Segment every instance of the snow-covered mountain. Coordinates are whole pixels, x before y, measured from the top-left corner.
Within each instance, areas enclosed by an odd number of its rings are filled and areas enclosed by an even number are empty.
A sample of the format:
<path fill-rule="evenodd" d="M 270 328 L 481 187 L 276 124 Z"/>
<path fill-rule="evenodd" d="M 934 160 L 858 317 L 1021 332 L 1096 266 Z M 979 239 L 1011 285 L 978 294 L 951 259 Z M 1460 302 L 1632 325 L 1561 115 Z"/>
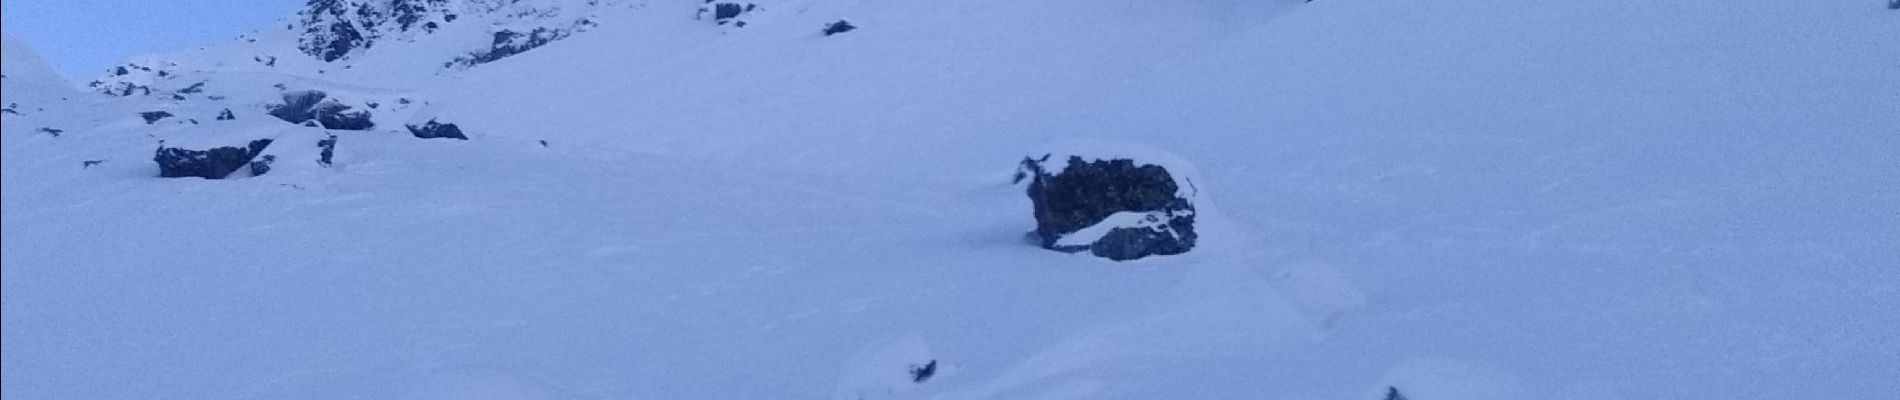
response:
<path fill-rule="evenodd" d="M 28 399 L 194 398 L 605 399 L 662 398 L 961 399 L 1073 398 L 1492 399 L 1860 398 L 1894 392 L 1900 349 L 1900 142 L 1898 14 L 1880 2 L 1377 0 L 989 0 L 910 2 L 842 0 L 312 0 L 306 9 L 228 43 L 135 59 L 74 91 L 11 38 L 4 43 L 3 188 L 3 397 Z M 1025 156 L 1103 148 L 1163 149 L 1193 173 L 1199 243 L 1190 253 L 1124 262 L 1046 251 L 1024 239 L 1037 223 L 1013 171 Z M 228 171 L 233 179 L 163 178 L 156 158 L 222 147 L 266 163 Z"/>

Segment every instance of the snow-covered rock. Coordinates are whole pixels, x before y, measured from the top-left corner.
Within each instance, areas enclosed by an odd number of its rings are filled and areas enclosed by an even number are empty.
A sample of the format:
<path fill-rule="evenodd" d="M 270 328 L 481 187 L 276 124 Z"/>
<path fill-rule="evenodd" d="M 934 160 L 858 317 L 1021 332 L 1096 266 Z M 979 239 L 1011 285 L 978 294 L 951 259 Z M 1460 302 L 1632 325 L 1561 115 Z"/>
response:
<path fill-rule="evenodd" d="M 161 177 L 199 177 L 209 179 L 223 179 L 249 166 L 251 174 L 256 175 L 268 171 L 271 159 L 262 159 L 260 165 L 259 155 L 272 144 L 273 139 L 257 139 L 246 142 L 225 146 L 197 149 L 169 146 L 161 142 L 154 158 L 159 167 Z"/>
<path fill-rule="evenodd" d="M 1058 156 L 1052 153 L 1023 159 L 1018 178 L 1029 182 L 1027 192 L 1033 203 L 1037 227 L 1035 234 L 1044 248 L 1067 252 L 1086 252 L 1119 262 L 1156 255 L 1184 254 L 1195 246 L 1198 236 L 1194 229 L 1195 211 L 1192 181 L 1178 178 L 1163 165 L 1132 158 L 1099 158 L 1076 155 Z"/>
<path fill-rule="evenodd" d="M 450 123 L 441 123 L 434 119 L 431 119 L 421 124 L 409 124 L 405 126 L 411 134 L 418 138 L 426 139 L 441 138 L 445 138 L 467 140 L 468 138 L 456 124 Z"/>

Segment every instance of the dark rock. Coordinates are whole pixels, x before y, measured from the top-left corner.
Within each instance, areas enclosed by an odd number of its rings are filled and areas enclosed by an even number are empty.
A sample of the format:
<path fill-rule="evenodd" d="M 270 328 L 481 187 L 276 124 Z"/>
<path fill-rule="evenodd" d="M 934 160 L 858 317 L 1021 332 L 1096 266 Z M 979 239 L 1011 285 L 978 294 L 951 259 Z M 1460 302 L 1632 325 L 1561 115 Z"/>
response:
<path fill-rule="evenodd" d="M 1046 155 L 1040 159 L 1024 158 L 1018 179 L 1031 179 L 1027 192 L 1033 203 L 1037 227 L 1035 234 L 1044 248 L 1067 252 L 1088 251 L 1097 256 L 1117 261 L 1133 260 L 1153 255 L 1171 255 L 1184 253 L 1192 249 L 1198 238 L 1193 228 L 1195 209 L 1190 199 L 1179 197 L 1179 188 L 1174 177 L 1163 166 L 1137 163 L 1130 159 L 1118 159 L 1086 161 L 1078 155 L 1051 163 L 1050 156 Z M 1063 238 L 1079 233 L 1095 236 L 1068 239 Z"/>
<path fill-rule="evenodd" d="M 47 127 L 42 127 L 37 129 L 37 132 L 48 134 L 54 137 L 58 137 L 65 131 L 58 129 Z"/>
<path fill-rule="evenodd" d="M 937 360 L 932 360 L 922 366 L 911 366 L 910 373 L 914 383 L 921 383 L 933 377 L 937 369 Z"/>
<path fill-rule="evenodd" d="M 538 140 L 539 144 L 545 148 L 550 146 L 549 145 L 548 141 L 544 140 Z"/>
<path fill-rule="evenodd" d="M 152 111 L 150 112 L 143 112 L 139 114 L 147 124 L 153 124 L 160 120 L 174 116 L 173 114 L 163 111 Z"/>
<path fill-rule="evenodd" d="M 494 33 L 489 49 L 462 56 L 448 62 L 444 67 L 470 67 L 495 61 L 532 50 L 571 36 L 575 29 L 562 29 L 538 27 L 526 32 L 504 30 Z M 593 22 L 583 20 L 578 27 L 592 26 Z"/>
<path fill-rule="evenodd" d="M 716 3 L 714 20 L 725 20 L 738 17 L 744 10 L 740 4 L 732 3 Z"/>
<path fill-rule="evenodd" d="M 188 94 L 192 94 L 201 93 L 206 85 L 206 82 L 198 82 L 186 88 L 179 90 L 178 93 Z"/>
<path fill-rule="evenodd" d="M 269 114 L 294 124 L 307 124 L 312 121 L 323 128 L 341 130 L 369 130 L 375 128 L 369 111 L 351 111 L 352 107 L 328 99 L 325 92 L 313 90 L 289 92 L 283 95 L 284 103 L 267 107 Z"/>
<path fill-rule="evenodd" d="M 282 97 L 285 103 L 272 105 L 267 108 L 269 114 L 291 123 L 298 124 L 314 119 L 313 108 L 327 98 L 327 94 L 321 91 L 310 90 L 285 93 Z"/>
<path fill-rule="evenodd" d="M 252 176 L 259 176 L 269 172 L 271 168 L 270 166 L 275 160 L 275 155 L 263 155 L 258 157 L 249 163 Z"/>
<path fill-rule="evenodd" d="M 408 130 L 416 137 L 425 139 L 440 138 L 450 138 L 454 139 L 467 140 L 467 138 L 457 125 L 450 123 L 441 123 L 432 119 L 420 126 L 412 124 L 407 125 Z"/>
<path fill-rule="evenodd" d="M 1394 387 L 1388 387 L 1388 392 L 1383 400 L 1410 400 L 1402 394 Z"/>
<path fill-rule="evenodd" d="M 736 20 L 744 14 L 752 12 L 758 9 L 757 4 L 730 2 L 716 2 L 708 0 L 699 9 L 697 19 L 703 19 L 710 13 L 715 23 L 721 25 L 732 23 L 740 27 L 744 27 L 744 22 Z"/>
<path fill-rule="evenodd" d="M 231 120 L 235 120 L 235 117 L 233 113 L 230 109 L 224 109 L 217 115 L 215 119 L 221 121 Z"/>
<path fill-rule="evenodd" d="M 317 120 L 321 126 L 327 129 L 364 131 L 373 129 L 375 125 L 371 119 L 371 114 L 367 111 L 347 111 L 349 107 L 327 109 L 316 114 Z"/>
<path fill-rule="evenodd" d="M 337 136 L 331 134 L 325 139 L 318 141 L 318 146 L 320 149 L 320 157 L 318 161 L 322 166 L 331 166 L 334 153 L 335 146 L 337 142 Z"/>
<path fill-rule="evenodd" d="M 846 20 L 841 20 L 829 24 L 824 28 L 823 32 L 825 36 L 830 36 L 855 30 L 857 27 L 853 25 Z"/>
<path fill-rule="evenodd" d="M 168 147 L 161 143 L 153 160 L 160 166 L 161 177 L 200 177 L 208 179 L 223 179 L 239 169 L 251 164 L 253 159 L 272 143 L 272 139 L 257 139 L 242 147 L 220 147 L 207 150 L 192 150 Z"/>
<path fill-rule="evenodd" d="M 336 0 L 311 0 L 308 9 L 302 12 L 303 16 L 302 23 L 306 26 L 304 34 L 299 38 L 299 49 L 306 54 L 326 62 L 330 62 L 344 58 L 356 49 L 368 47 L 369 41 L 363 31 L 349 16 L 351 11 L 347 2 Z"/>
<path fill-rule="evenodd" d="M 86 160 L 82 162 L 82 169 L 87 169 L 92 166 L 96 166 L 102 164 L 108 160 Z"/>

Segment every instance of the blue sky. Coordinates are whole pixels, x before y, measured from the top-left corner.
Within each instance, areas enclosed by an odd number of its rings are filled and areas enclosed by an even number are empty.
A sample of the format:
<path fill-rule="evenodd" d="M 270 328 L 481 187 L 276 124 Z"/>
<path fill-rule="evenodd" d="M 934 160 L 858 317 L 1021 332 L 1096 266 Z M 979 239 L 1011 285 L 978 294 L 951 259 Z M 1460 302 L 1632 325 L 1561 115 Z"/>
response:
<path fill-rule="evenodd" d="M 6 0 L 0 3 L 0 29 L 36 50 L 57 70 L 71 80 L 84 82 L 93 79 L 107 68 L 136 55 L 167 52 L 223 42 L 243 33 L 267 26 L 276 19 L 294 14 L 306 0 Z"/>

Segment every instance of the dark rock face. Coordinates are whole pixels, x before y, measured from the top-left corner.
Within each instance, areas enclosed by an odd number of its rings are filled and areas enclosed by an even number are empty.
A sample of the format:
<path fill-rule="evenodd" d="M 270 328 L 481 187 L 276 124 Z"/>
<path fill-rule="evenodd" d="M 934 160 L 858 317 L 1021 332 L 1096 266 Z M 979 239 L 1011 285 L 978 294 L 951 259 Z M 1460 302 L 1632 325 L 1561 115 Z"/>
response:
<path fill-rule="evenodd" d="M 160 166 L 161 177 L 200 177 L 208 179 L 223 179 L 239 169 L 251 165 L 254 171 L 258 168 L 252 164 L 254 158 L 272 143 L 272 139 L 257 139 L 242 147 L 220 147 L 202 151 L 168 147 L 161 143 L 153 160 Z M 268 160 L 263 169 L 268 172 Z"/>
<path fill-rule="evenodd" d="M 321 108 L 315 115 L 320 126 L 327 129 L 364 131 L 373 129 L 375 125 L 371 119 L 371 114 L 366 111 L 348 111 L 350 107 L 337 105 L 340 107 Z"/>
<path fill-rule="evenodd" d="M 406 125 L 408 129 L 415 137 L 424 139 L 441 138 L 449 138 L 454 139 L 467 140 L 465 134 L 460 130 L 458 126 L 452 123 L 440 123 L 432 118 L 431 120 L 421 125 Z"/>
<path fill-rule="evenodd" d="M 712 0 L 705 0 L 698 12 L 697 18 L 704 19 L 709 13 L 714 22 L 719 25 L 733 24 L 742 28 L 746 22 L 738 20 L 742 15 L 758 10 L 757 5 L 752 3 L 724 2 L 716 2 Z"/>
<path fill-rule="evenodd" d="M 153 124 L 160 120 L 174 116 L 173 114 L 163 111 L 154 111 L 150 112 L 143 112 L 139 114 L 142 117 L 146 124 Z"/>
<path fill-rule="evenodd" d="M 299 13 L 299 24 L 305 30 L 299 39 L 299 49 L 306 54 L 326 62 L 344 59 L 361 49 L 371 48 L 383 35 L 416 30 L 433 31 L 438 25 L 429 18 L 439 14 L 446 22 L 454 20 L 454 14 L 449 12 L 450 0 L 385 0 L 370 2 L 343 0 L 309 0 L 304 10 Z"/>
<path fill-rule="evenodd" d="M 257 176 L 262 175 L 270 171 L 271 165 L 275 160 L 275 155 L 262 155 L 264 156 L 258 157 L 249 163 L 252 176 Z"/>
<path fill-rule="evenodd" d="M 306 124 L 313 121 L 323 128 L 341 130 L 369 130 L 375 128 L 370 112 L 362 110 L 352 111 L 352 107 L 327 99 L 327 94 L 321 91 L 309 90 L 286 93 L 283 97 L 285 103 L 269 106 L 269 114 L 294 124 Z"/>
<path fill-rule="evenodd" d="M 284 104 L 268 106 L 269 114 L 291 123 L 300 124 L 315 118 L 313 110 L 317 104 L 327 98 L 327 94 L 321 91 L 311 91 L 286 92 L 283 96 Z"/>
<path fill-rule="evenodd" d="M 936 360 L 930 360 L 927 364 L 920 366 L 913 365 L 910 370 L 910 373 L 913 383 L 921 383 L 933 377 L 936 372 L 938 364 Z"/>
<path fill-rule="evenodd" d="M 503 30 L 495 33 L 490 48 L 484 51 L 480 51 L 456 58 L 445 65 L 445 67 L 470 67 L 495 61 L 531 50 L 568 37 L 578 29 L 590 27 L 594 24 L 591 20 L 583 20 L 573 29 L 558 29 L 538 27 L 528 32 L 520 32 L 512 30 Z"/>
<path fill-rule="evenodd" d="M 1149 256 L 1182 254 L 1192 249 L 1198 238 L 1193 226 L 1195 210 L 1191 200 L 1177 196 L 1179 188 L 1173 176 L 1162 166 L 1137 163 L 1129 159 L 1096 160 L 1087 161 L 1078 156 L 1052 162 L 1046 154 L 1041 158 L 1024 158 L 1018 178 L 1031 180 L 1027 192 L 1033 203 L 1037 227 L 1035 234 L 1044 248 L 1067 252 L 1088 251 L 1097 256 L 1117 261 L 1133 260 Z M 1068 237 L 1077 234 L 1094 237 Z"/>
<path fill-rule="evenodd" d="M 319 159 L 319 165 L 328 166 L 332 165 L 332 161 L 334 154 L 335 146 L 337 142 L 337 136 L 330 134 L 327 138 L 318 142 L 318 146 L 320 150 Z"/>
<path fill-rule="evenodd" d="M 58 137 L 65 132 L 64 130 L 48 127 L 42 127 L 37 129 L 37 132 L 47 134 L 54 137 Z"/>
<path fill-rule="evenodd" d="M 220 121 L 231 120 L 235 120 L 235 117 L 233 113 L 230 109 L 224 109 L 217 115 L 215 119 Z"/>
<path fill-rule="evenodd" d="M 836 22 L 828 24 L 823 31 L 825 36 L 830 36 L 855 30 L 857 27 L 853 25 L 847 20 L 841 20 Z"/>

